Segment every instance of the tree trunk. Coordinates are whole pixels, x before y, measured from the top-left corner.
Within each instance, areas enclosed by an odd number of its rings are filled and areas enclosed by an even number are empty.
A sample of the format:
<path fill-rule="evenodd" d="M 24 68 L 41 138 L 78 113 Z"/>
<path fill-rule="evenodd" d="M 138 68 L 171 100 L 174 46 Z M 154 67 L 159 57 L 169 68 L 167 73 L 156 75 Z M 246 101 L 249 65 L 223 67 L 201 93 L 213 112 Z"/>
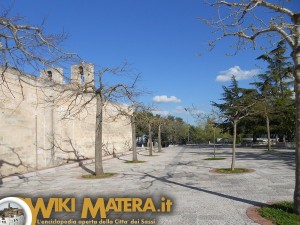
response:
<path fill-rule="evenodd" d="M 149 131 L 149 136 L 148 140 L 149 146 L 149 155 L 152 156 L 153 155 L 153 151 L 152 138 L 151 124 L 149 123 L 148 127 Z"/>
<path fill-rule="evenodd" d="M 294 212 L 299 215 L 300 215 L 300 120 L 300 67 L 300 13 L 298 13 L 294 15 L 293 21 L 295 25 L 294 31 L 295 37 L 295 46 L 292 53 L 292 57 L 294 62 L 294 67 L 295 87 L 296 110 L 296 142 L 295 163 L 296 165 L 295 178 L 294 203 Z"/>
<path fill-rule="evenodd" d="M 103 104 L 101 96 L 101 94 L 97 93 L 96 96 L 97 111 L 96 112 L 96 121 L 95 140 L 95 175 L 98 176 L 103 175 L 104 171 L 103 172 L 102 157 L 102 132 L 103 112 Z"/>
<path fill-rule="evenodd" d="M 215 150 L 216 150 L 215 146 L 216 134 L 216 129 L 217 128 L 213 127 L 213 132 L 214 136 L 213 134 L 214 138 L 213 142 L 214 146 L 214 158 L 216 157 L 216 151 Z"/>
<path fill-rule="evenodd" d="M 236 142 L 237 126 L 237 122 L 235 119 L 233 122 L 233 138 L 232 153 L 232 159 L 231 170 L 234 171 L 235 167 L 236 151 Z"/>
<path fill-rule="evenodd" d="M 133 112 L 133 116 L 132 114 L 131 119 L 132 137 L 132 145 L 133 157 L 133 161 L 138 161 L 137 157 L 136 144 L 136 127 L 135 116 Z"/>
<path fill-rule="evenodd" d="M 161 126 L 159 123 L 158 128 L 158 152 L 161 152 L 162 151 L 161 140 Z"/>
<path fill-rule="evenodd" d="M 266 123 L 267 131 L 268 145 L 268 151 L 271 151 L 271 141 L 270 130 L 269 117 L 266 113 Z"/>

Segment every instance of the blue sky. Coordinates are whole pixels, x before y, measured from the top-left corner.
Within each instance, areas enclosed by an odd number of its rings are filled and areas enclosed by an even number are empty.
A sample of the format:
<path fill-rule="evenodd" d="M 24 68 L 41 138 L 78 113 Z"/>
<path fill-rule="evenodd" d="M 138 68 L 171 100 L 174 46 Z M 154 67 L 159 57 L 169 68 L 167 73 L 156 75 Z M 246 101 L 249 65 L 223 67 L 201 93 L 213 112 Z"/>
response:
<path fill-rule="evenodd" d="M 70 35 L 63 45 L 64 50 L 78 53 L 83 59 L 101 66 L 118 66 L 126 60 L 131 63 L 133 68 L 142 74 L 142 79 L 139 83 L 140 88 L 148 90 L 152 94 L 142 97 L 143 101 L 148 104 L 154 103 L 153 98 L 161 103 L 155 102 L 158 111 L 181 117 L 186 121 L 193 123 L 193 118 L 185 113 L 184 107 L 196 106 L 199 110 L 208 113 L 210 109 L 210 101 L 216 101 L 221 98 L 222 86 L 230 83 L 224 81 L 224 75 L 235 72 L 247 77 L 264 70 L 264 64 L 254 59 L 264 52 L 251 50 L 243 51 L 234 56 L 228 56 L 224 54 L 234 51 L 231 47 L 233 39 L 226 39 L 218 43 L 216 48 L 212 51 L 208 51 L 208 42 L 215 37 L 211 32 L 210 28 L 196 18 L 201 17 L 210 18 L 216 15 L 216 11 L 204 4 L 199 0 L 192 0 L 186 1 L 178 0 L 99 0 L 80 1 L 76 0 L 25 0 L 6 1 L 6 4 L 13 3 L 12 14 L 18 14 L 26 17 L 26 20 L 32 24 L 39 25 L 43 19 L 46 19 L 45 27 L 47 32 L 58 33 L 64 31 Z M 300 4 L 298 0 L 293 0 L 289 8 L 300 10 Z M 243 86 L 247 85 L 250 79 L 239 82 Z M 218 74 L 222 76 L 217 79 Z"/>

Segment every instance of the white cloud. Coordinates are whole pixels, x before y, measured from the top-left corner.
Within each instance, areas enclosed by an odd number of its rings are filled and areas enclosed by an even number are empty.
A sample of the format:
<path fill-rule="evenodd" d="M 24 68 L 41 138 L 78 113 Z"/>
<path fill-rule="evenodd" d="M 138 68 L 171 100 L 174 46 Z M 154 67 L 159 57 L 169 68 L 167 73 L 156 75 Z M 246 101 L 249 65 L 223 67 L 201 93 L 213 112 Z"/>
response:
<path fill-rule="evenodd" d="M 229 69 L 224 71 L 220 71 L 216 79 L 217 81 L 221 82 L 225 82 L 231 80 L 232 76 L 235 76 L 236 80 L 244 80 L 249 79 L 259 74 L 259 69 L 246 70 L 242 70 L 239 66 L 235 66 Z"/>
<path fill-rule="evenodd" d="M 155 110 L 151 112 L 155 115 L 167 116 L 171 114 L 170 113 L 169 111 L 161 110 Z"/>
<path fill-rule="evenodd" d="M 177 103 L 181 102 L 181 99 L 178 98 L 174 96 L 171 96 L 169 97 L 165 95 L 160 95 L 162 96 L 155 96 L 153 99 L 154 102 L 158 102 L 159 103 L 163 102 L 166 103 L 173 102 Z"/>

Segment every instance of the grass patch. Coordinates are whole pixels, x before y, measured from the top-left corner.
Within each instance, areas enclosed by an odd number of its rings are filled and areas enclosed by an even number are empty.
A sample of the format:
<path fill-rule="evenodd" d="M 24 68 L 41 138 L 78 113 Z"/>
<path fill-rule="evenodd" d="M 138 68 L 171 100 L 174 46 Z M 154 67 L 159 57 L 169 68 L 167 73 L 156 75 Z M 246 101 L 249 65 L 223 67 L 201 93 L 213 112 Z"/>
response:
<path fill-rule="evenodd" d="M 251 170 L 246 168 L 235 168 L 232 172 L 231 168 L 222 168 L 218 169 L 215 169 L 215 172 L 219 173 L 232 174 L 246 173 L 251 172 Z"/>
<path fill-rule="evenodd" d="M 215 157 L 216 158 L 212 157 L 211 158 L 207 158 L 203 160 L 223 160 L 227 158 Z"/>
<path fill-rule="evenodd" d="M 81 178 L 88 179 L 101 179 L 113 177 L 113 176 L 117 174 L 115 173 L 104 173 L 103 175 L 97 176 L 94 174 L 90 174 L 82 175 Z"/>
<path fill-rule="evenodd" d="M 136 160 L 138 161 L 129 160 L 125 160 L 124 164 L 125 163 L 143 163 L 147 161 Z"/>
<path fill-rule="evenodd" d="M 300 225 L 300 216 L 293 213 L 293 203 L 291 202 L 281 202 L 268 206 L 264 206 L 259 209 L 259 213 L 261 216 L 274 222 L 278 225 Z"/>
<path fill-rule="evenodd" d="M 156 156 L 160 156 L 157 154 L 151 154 L 153 155 L 146 154 L 148 155 L 144 154 L 140 154 L 140 155 L 145 156 L 153 157 Z"/>
<path fill-rule="evenodd" d="M 265 149 L 262 151 L 267 152 L 277 152 L 275 151 L 277 150 L 272 148 L 271 150 Z"/>

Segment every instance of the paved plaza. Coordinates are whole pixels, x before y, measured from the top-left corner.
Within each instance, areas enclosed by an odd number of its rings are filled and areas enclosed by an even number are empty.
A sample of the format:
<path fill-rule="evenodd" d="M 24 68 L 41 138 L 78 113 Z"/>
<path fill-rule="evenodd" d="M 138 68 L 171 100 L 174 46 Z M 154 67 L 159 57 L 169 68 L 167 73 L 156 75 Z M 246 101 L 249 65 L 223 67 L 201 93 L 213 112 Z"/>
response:
<path fill-rule="evenodd" d="M 81 198 L 86 197 L 148 197 L 159 198 L 163 196 L 172 199 L 174 204 L 172 214 L 144 214 L 145 217 L 156 219 L 156 224 L 185 225 L 193 224 L 214 225 L 233 225 L 256 224 L 246 216 L 246 209 L 251 205 L 284 200 L 292 200 L 294 184 L 294 150 L 279 150 L 267 154 L 263 149 L 237 148 L 237 158 L 236 167 L 242 167 L 256 169 L 253 173 L 237 175 L 225 175 L 212 173 L 208 171 L 214 168 L 229 167 L 231 162 L 231 148 L 217 148 L 217 156 L 226 158 L 225 160 L 215 161 L 203 160 L 212 156 L 213 148 L 206 146 L 172 146 L 163 149 L 163 153 L 157 153 L 152 157 L 146 156 L 146 151 L 139 152 L 138 158 L 147 162 L 137 164 L 123 163 L 127 159 L 131 159 L 131 155 L 124 156 L 104 161 L 104 171 L 119 174 L 111 178 L 90 180 L 80 179 L 80 175 L 87 174 L 87 170 L 93 170 L 93 164 L 73 168 L 59 167 L 29 178 L 4 181 L 0 184 L 0 197 L 16 196 L 27 197 L 56 197 L 60 196 Z M 130 214 L 123 217 L 131 217 Z"/>

